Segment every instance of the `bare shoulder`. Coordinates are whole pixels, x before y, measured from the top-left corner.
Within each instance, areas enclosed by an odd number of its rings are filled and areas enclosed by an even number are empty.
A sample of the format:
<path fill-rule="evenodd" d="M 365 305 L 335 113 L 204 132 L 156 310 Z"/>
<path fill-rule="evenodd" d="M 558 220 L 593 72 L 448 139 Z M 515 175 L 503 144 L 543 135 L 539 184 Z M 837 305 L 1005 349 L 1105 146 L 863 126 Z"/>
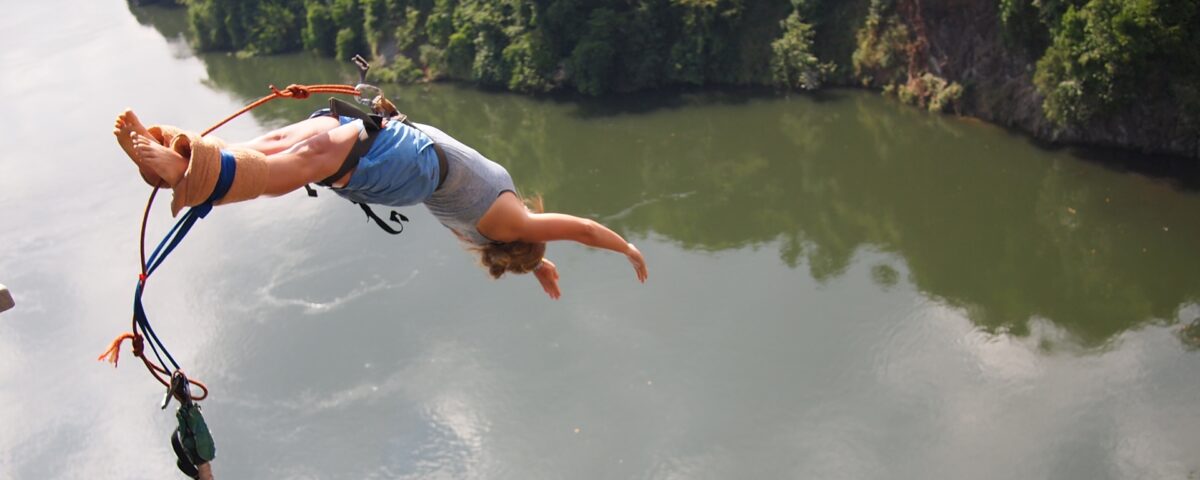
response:
<path fill-rule="evenodd" d="M 528 211 L 522 201 L 515 193 L 507 191 L 500 194 L 478 222 L 476 227 L 479 232 L 491 239 L 502 242 L 507 242 L 519 240 L 525 223 L 528 218 Z"/>

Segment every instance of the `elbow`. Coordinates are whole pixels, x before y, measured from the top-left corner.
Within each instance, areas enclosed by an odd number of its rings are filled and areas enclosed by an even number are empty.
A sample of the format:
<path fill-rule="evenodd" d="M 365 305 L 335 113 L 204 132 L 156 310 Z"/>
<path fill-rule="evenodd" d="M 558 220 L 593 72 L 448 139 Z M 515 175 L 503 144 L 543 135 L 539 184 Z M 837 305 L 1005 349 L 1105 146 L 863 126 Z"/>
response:
<path fill-rule="evenodd" d="M 585 219 L 580 226 L 579 238 L 581 242 L 590 245 L 594 245 L 599 243 L 603 227 L 598 222 L 589 219 Z"/>
<path fill-rule="evenodd" d="M 594 245 L 596 241 L 600 236 L 599 231 L 600 224 L 593 220 L 588 220 L 585 218 L 580 224 L 580 226 L 574 237 L 583 244 Z"/>

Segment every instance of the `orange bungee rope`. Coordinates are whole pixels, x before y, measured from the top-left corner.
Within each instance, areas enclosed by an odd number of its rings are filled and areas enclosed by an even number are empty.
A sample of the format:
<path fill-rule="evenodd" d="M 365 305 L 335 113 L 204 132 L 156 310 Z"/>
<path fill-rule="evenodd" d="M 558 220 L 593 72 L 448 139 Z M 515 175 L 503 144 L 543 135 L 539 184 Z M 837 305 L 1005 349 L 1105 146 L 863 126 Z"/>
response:
<path fill-rule="evenodd" d="M 96 360 L 111 362 L 116 368 L 120 354 L 120 347 L 125 340 L 131 340 L 133 355 L 141 359 L 152 376 L 170 391 L 166 400 L 172 395 L 179 396 L 179 392 L 173 391 L 171 380 L 173 374 L 162 359 L 164 354 L 180 374 L 179 367 L 150 327 L 141 304 L 141 296 L 149 276 L 175 246 L 195 221 L 208 213 L 211 204 L 195 207 L 183 216 L 151 256 L 148 264 L 145 252 L 145 239 L 149 213 L 156 195 L 162 185 L 161 181 L 152 190 L 144 210 L 140 232 L 140 259 L 141 269 L 136 290 L 132 330 L 117 336 Z M 333 84 L 313 85 L 301 85 L 293 84 L 281 90 L 269 84 L 271 93 L 249 104 L 203 131 L 200 136 L 205 136 L 241 115 L 277 98 L 307 99 L 314 93 L 342 94 L 360 96 L 360 89 L 354 86 Z M 188 382 L 202 391 L 200 395 L 192 396 L 191 400 L 198 401 L 207 398 L 209 390 L 202 382 L 187 378 Z M 150 347 L 159 364 L 154 363 L 144 354 L 145 338 L 142 333 L 148 333 L 152 340 Z"/>

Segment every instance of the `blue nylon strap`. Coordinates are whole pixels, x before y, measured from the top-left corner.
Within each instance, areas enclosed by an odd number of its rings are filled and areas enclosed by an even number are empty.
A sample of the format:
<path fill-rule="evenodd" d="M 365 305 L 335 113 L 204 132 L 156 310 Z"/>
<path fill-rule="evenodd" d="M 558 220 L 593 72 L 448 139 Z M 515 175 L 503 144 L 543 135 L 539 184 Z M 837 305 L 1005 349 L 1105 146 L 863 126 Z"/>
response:
<path fill-rule="evenodd" d="M 206 201 L 192 210 L 198 210 L 198 218 L 204 218 L 209 212 L 215 202 L 223 198 L 228 192 L 236 175 L 236 160 L 230 151 L 226 150 L 221 150 L 221 168 L 218 180 L 213 191 Z"/>
<path fill-rule="evenodd" d="M 151 339 L 150 345 L 151 349 L 163 370 L 170 372 L 171 370 L 167 368 L 156 344 L 162 344 L 153 330 L 150 326 L 141 301 L 141 296 L 144 286 L 140 281 L 135 292 L 134 313 L 136 324 L 142 331 L 142 337 Z M 164 347 L 163 351 L 176 369 L 180 367 L 170 354 Z"/>
<path fill-rule="evenodd" d="M 222 166 L 218 180 L 213 192 L 204 203 L 188 210 L 168 233 L 164 239 L 153 252 L 148 263 L 147 275 L 151 274 L 162 262 L 166 257 L 179 243 L 198 219 L 206 217 L 211 210 L 214 202 L 224 197 L 228 192 L 236 175 L 236 160 L 230 152 L 222 149 L 221 154 Z"/>
<path fill-rule="evenodd" d="M 200 205 L 189 209 L 171 229 L 150 256 L 146 270 L 146 278 L 151 275 L 187 234 L 198 219 L 206 217 L 213 207 L 213 203 L 224 197 L 228 192 L 236 175 L 236 159 L 229 151 L 221 150 L 221 170 L 212 194 Z M 139 280 L 134 299 L 134 319 L 146 337 L 151 339 L 150 346 L 163 369 L 170 372 L 159 352 L 160 347 L 162 352 L 177 370 L 179 365 L 167 350 L 150 325 L 142 303 L 143 282 Z"/>

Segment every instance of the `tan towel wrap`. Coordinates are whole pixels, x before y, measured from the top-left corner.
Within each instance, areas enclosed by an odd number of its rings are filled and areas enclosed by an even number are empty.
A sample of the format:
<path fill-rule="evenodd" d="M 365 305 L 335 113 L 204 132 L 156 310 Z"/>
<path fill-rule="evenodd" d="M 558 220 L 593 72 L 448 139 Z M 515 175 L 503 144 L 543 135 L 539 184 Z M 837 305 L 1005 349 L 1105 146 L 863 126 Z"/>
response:
<path fill-rule="evenodd" d="M 178 131 L 174 133 L 170 147 L 190 162 L 182 179 L 174 186 L 171 207 L 173 217 L 185 207 L 192 207 L 202 204 L 212 194 L 221 172 L 221 152 L 224 142 L 188 132 Z M 268 171 L 265 155 L 257 150 L 240 149 L 225 149 L 233 155 L 237 165 L 236 174 L 229 190 L 224 197 L 214 203 L 219 205 L 252 199 L 261 195 L 265 189 Z"/>
<path fill-rule="evenodd" d="M 170 147 L 175 137 L 185 133 L 191 134 L 193 132 L 188 132 L 174 126 L 166 125 L 152 125 L 147 130 L 152 138 L 162 145 Z M 228 143 L 212 135 L 208 135 L 203 138 L 215 144 L 220 148 L 225 148 Z"/>
<path fill-rule="evenodd" d="M 174 139 L 179 135 L 186 132 L 177 127 L 168 125 L 153 125 L 147 128 L 149 135 L 151 139 L 164 146 L 170 147 Z M 147 184 L 153 187 L 158 185 L 162 188 L 170 189 L 174 187 L 165 184 L 159 185 L 161 179 L 156 175 L 152 173 L 148 174 L 139 168 L 139 173 Z M 204 138 L 213 142 L 220 148 L 224 148 L 226 144 L 223 140 L 210 135 Z"/>

